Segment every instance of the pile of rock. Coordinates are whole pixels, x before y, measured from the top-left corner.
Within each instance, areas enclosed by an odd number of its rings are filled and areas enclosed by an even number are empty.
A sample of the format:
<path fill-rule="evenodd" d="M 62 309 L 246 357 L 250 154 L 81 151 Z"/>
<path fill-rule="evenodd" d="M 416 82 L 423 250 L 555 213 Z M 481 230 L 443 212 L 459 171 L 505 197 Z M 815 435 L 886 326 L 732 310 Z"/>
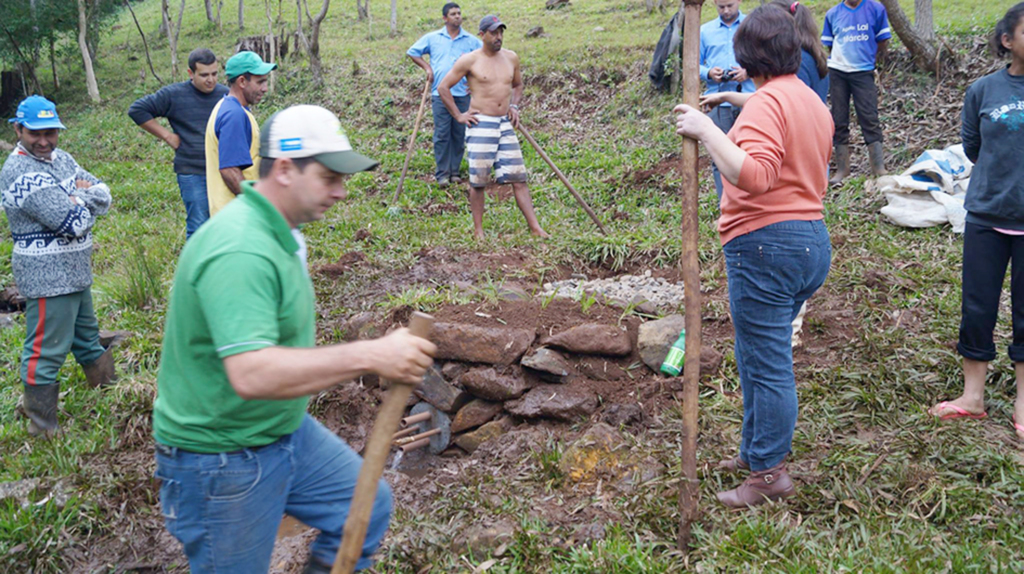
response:
<path fill-rule="evenodd" d="M 649 308 L 653 312 L 660 310 L 673 310 L 679 308 L 684 302 L 684 288 L 682 282 L 674 283 L 662 278 L 654 278 L 649 270 L 642 275 L 623 275 L 612 278 L 590 280 L 578 277 L 544 284 L 541 296 L 546 298 L 551 296 L 579 300 L 589 295 L 602 302 L 607 302 L 623 307 L 630 305 Z"/>
<path fill-rule="evenodd" d="M 514 426 L 512 417 L 523 419 L 547 419 L 575 422 L 594 414 L 602 400 L 594 390 L 594 382 L 628 378 L 616 361 L 634 354 L 634 345 L 625 326 L 594 323 L 585 323 L 538 339 L 534 329 L 505 327 L 485 327 L 467 324 L 438 322 L 434 326 L 430 339 L 437 345 L 437 361 L 414 392 L 417 397 L 450 416 L 454 444 L 469 452 L 475 451 L 481 444 L 506 432 Z M 679 315 L 642 324 L 636 350 L 644 363 L 656 372 L 683 325 Z M 637 405 L 614 405 L 622 408 L 609 409 L 612 424 L 628 424 L 638 421 L 643 414 Z"/>

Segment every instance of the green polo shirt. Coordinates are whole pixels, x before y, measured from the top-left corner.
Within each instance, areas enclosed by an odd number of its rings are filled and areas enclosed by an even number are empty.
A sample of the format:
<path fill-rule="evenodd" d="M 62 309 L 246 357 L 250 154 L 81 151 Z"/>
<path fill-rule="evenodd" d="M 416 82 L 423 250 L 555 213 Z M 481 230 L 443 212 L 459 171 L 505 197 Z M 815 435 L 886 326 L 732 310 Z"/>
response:
<path fill-rule="evenodd" d="M 315 309 L 314 294 L 301 245 L 281 213 L 248 182 L 243 183 L 244 193 L 201 227 L 186 244 L 179 260 L 169 301 L 158 380 L 158 394 L 154 404 L 154 436 L 159 443 L 198 453 L 217 453 L 267 445 L 297 429 L 305 415 L 308 397 L 286 400 L 243 400 L 231 387 L 222 361 L 227 357 L 272 346 L 313 348 L 315 341 Z"/>

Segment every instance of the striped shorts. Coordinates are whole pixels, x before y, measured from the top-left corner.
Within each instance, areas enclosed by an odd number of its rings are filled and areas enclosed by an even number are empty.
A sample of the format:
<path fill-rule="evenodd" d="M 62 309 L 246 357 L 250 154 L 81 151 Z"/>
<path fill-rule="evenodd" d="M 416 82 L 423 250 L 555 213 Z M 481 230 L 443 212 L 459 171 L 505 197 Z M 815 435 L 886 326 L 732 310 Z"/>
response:
<path fill-rule="evenodd" d="M 505 184 L 527 181 L 527 174 L 518 139 L 510 121 L 507 116 L 499 117 L 477 114 L 478 124 L 466 127 L 466 140 L 469 164 L 470 183 L 471 187 L 485 187 L 490 181 L 490 173 L 493 165 L 496 184 Z"/>

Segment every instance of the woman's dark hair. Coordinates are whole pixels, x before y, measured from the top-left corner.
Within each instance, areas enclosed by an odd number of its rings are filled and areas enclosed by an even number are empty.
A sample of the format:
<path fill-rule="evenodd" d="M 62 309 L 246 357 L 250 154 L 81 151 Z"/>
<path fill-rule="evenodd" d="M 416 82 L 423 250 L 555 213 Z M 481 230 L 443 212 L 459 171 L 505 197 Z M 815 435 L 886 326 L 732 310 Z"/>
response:
<path fill-rule="evenodd" d="M 735 56 L 738 64 L 745 69 L 749 77 L 761 76 L 767 78 L 797 73 L 801 60 L 801 45 L 797 33 L 794 19 L 787 10 L 772 4 L 766 4 L 755 9 L 742 21 L 733 38 Z"/>
<path fill-rule="evenodd" d="M 797 34 L 802 50 L 806 51 L 812 55 L 820 78 L 824 78 L 828 72 L 827 62 L 828 58 L 820 39 L 820 30 L 810 9 L 799 2 L 787 2 L 783 0 L 776 0 L 771 3 L 784 9 L 792 15 L 795 21 Z"/>
<path fill-rule="evenodd" d="M 990 45 L 993 51 L 1000 57 L 1004 56 L 1010 52 L 1002 43 L 1002 39 L 1003 35 L 1009 35 L 1012 37 L 1016 28 L 1024 16 L 1024 1 L 1010 8 L 996 26 L 994 33 L 990 41 Z"/>

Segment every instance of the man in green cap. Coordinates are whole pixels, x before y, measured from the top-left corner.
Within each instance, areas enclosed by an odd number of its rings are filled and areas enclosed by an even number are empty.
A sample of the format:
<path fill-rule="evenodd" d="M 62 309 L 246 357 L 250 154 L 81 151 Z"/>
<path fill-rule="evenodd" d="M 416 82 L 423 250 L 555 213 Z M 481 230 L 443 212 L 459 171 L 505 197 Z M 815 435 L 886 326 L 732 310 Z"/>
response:
<path fill-rule="evenodd" d="M 199 229 L 186 244 L 180 256 L 169 301 L 153 420 L 161 504 L 166 527 L 182 544 L 193 574 L 213 573 L 244 574 L 267 573 L 279 524 L 284 513 L 318 530 L 304 574 L 329 574 L 336 555 L 362 460 L 348 445 L 305 412 L 309 396 L 365 374 L 412 384 L 420 382 L 437 347 L 401 328 L 382 338 L 316 347 L 316 305 L 306 260 L 306 245 L 299 226 L 323 218 L 327 209 L 345 197 L 347 175 L 375 168 L 377 162 L 354 151 L 334 114 L 320 106 L 300 105 L 277 112 L 264 124 L 259 147 L 259 180 L 243 182 L 244 193 Z M 391 490 L 380 482 L 357 569 L 366 569 L 386 532 L 392 505 Z"/>
<path fill-rule="evenodd" d="M 226 70 L 229 92 L 214 108 L 207 123 L 205 145 L 207 185 L 210 217 L 214 215 L 242 192 L 241 181 L 257 179 L 259 160 L 258 156 L 260 136 L 259 125 L 249 108 L 260 101 L 268 89 L 269 74 L 278 65 L 264 62 L 258 54 L 250 51 L 242 51 L 231 57 L 226 64 Z"/>

